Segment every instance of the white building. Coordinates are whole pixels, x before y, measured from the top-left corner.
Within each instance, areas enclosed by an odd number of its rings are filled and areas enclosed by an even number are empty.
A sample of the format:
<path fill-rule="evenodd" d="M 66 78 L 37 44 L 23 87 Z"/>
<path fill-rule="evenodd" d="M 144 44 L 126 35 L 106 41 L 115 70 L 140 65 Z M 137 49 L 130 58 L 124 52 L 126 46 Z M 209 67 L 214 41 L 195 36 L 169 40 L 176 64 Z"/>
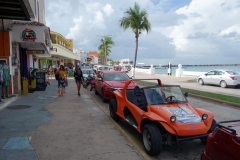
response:
<path fill-rule="evenodd" d="M 0 19 L 4 19 L 0 23 L 0 44 L 5 47 L 0 49 L 0 62 L 5 63 L 9 66 L 10 70 L 11 86 L 10 84 L 9 94 L 21 94 L 21 89 L 22 77 L 29 79 L 29 71 L 30 67 L 38 68 L 38 57 L 42 55 L 50 57 L 50 49 L 52 45 L 50 37 L 50 30 L 45 24 L 45 17 L 44 0 L 22 0 L 14 1 L 14 8 L 8 7 L 12 5 L 13 1 L 3 0 L 5 3 L 1 3 L 1 7 L 5 9 L 0 15 Z"/>

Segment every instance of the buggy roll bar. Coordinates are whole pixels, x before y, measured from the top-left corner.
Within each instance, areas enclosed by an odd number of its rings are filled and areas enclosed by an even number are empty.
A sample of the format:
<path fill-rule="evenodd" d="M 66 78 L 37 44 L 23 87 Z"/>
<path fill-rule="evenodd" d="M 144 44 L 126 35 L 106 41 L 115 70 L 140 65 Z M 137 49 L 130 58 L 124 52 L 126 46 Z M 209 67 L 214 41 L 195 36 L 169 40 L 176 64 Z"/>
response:
<path fill-rule="evenodd" d="M 227 123 L 236 122 L 240 122 L 240 120 L 232 120 L 230 121 L 222 121 L 218 122 L 217 126 L 218 125 L 221 129 L 222 128 L 226 129 L 230 131 L 234 134 L 236 134 L 236 130 L 229 128 L 220 124 L 221 123 Z"/>

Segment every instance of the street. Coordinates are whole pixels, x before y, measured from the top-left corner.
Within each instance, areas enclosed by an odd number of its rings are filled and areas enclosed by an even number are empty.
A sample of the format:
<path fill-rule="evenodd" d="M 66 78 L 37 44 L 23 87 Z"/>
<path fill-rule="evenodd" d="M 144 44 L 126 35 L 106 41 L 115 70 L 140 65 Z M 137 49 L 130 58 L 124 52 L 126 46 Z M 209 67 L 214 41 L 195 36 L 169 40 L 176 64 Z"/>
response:
<path fill-rule="evenodd" d="M 155 157 L 150 157 L 145 153 L 142 142 L 142 136 L 131 126 L 123 120 L 115 124 L 109 117 L 108 102 L 102 102 L 101 97 L 94 94 L 94 90 L 89 92 L 89 88 L 81 90 L 81 96 L 78 97 L 74 80 L 69 78 L 69 85 L 66 89 L 66 94 L 62 97 L 57 97 L 57 81 L 51 80 L 51 85 L 47 87 L 46 91 L 41 92 L 37 91 L 21 97 L 10 105 L 30 105 L 30 108 L 16 110 L 12 110 L 5 108 L 0 111 L 0 136 L 0 159 L 8 160 L 17 159 L 44 159 L 113 159 L 150 159 L 183 160 L 187 159 L 191 160 L 200 158 L 201 153 L 204 151 L 205 147 L 200 140 L 187 141 L 181 142 L 179 150 L 174 146 L 164 146 L 161 154 Z M 205 109 L 214 113 L 216 121 L 239 119 L 240 115 L 240 108 L 230 106 L 213 102 L 206 101 L 192 97 L 188 97 L 191 106 Z M 10 141 L 15 139 L 15 143 Z M 8 144 L 11 144 L 9 148 Z"/>
<path fill-rule="evenodd" d="M 180 160 L 184 160 L 188 159 L 191 160 L 195 160 L 193 159 L 199 160 L 200 156 L 205 149 L 205 145 L 199 140 L 195 139 L 197 140 L 181 142 L 179 150 L 178 150 L 173 146 L 174 147 L 168 146 L 164 146 L 161 154 L 156 157 L 150 157 L 153 159 Z M 219 121 L 230 120 L 239 119 L 240 115 L 240 108 L 235 107 L 218 103 L 214 102 L 206 101 L 192 97 L 188 97 L 187 99 L 192 107 L 205 109 L 214 113 L 215 114 L 215 118 L 214 118 L 217 122 Z M 121 121 L 117 123 L 125 130 L 138 145 L 143 151 L 144 149 L 142 141 L 142 135 L 138 133 L 135 129 L 126 122 L 122 120 Z M 99 95 L 95 95 L 93 91 L 89 91 L 89 89 L 88 88 L 88 93 L 95 98 L 98 102 L 104 109 L 109 115 L 108 103 L 110 102 L 102 102 L 101 98 Z"/>

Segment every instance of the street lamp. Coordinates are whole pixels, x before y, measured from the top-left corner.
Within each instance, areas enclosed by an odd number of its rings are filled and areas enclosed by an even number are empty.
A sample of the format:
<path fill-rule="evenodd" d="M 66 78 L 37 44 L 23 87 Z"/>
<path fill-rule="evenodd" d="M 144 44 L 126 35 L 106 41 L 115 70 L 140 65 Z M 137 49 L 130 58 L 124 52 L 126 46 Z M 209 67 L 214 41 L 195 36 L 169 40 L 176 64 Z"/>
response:
<path fill-rule="evenodd" d="M 113 35 L 104 36 L 98 35 L 96 36 L 104 37 L 105 43 L 105 65 L 107 65 L 107 50 L 106 39 L 107 37 L 111 37 Z"/>

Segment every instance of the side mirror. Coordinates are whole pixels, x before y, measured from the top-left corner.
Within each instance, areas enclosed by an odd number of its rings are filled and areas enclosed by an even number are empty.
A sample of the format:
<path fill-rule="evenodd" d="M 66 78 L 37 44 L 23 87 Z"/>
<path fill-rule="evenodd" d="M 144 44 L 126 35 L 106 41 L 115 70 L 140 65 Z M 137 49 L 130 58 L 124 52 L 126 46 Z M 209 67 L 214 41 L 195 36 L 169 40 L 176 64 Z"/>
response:
<path fill-rule="evenodd" d="M 185 97 L 188 97 L 188 92 L 186 92 L 184 93 Z"/>
<path fill-rule="evenodd" d="M 98 81 L 102 81 L 102 78 L 98 78 Z"/>
<path fill-rule="evenodd" d="M 204 75 L 207 76 L 207 73 Z"/>

